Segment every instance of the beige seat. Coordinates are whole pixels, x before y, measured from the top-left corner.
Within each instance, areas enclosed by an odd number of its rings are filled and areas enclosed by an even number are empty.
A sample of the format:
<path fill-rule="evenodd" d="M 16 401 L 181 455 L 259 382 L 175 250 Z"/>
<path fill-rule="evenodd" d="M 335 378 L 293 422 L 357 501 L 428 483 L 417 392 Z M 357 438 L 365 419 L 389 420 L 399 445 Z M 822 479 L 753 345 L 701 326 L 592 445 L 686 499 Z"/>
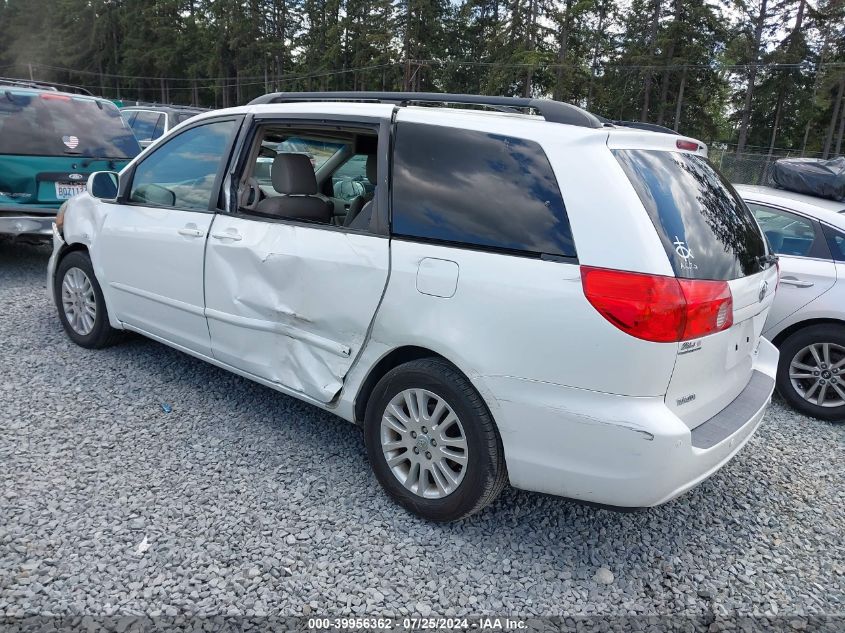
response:
<path fill-rule="evenodd" d="M 309 157 L 303 154 L 283 153 L 277 155 L 271 167 L 271 180 L 274 190 L 281 195 L 264 198 L 256 207 L 256 212 L 266 216 L 330 224 L 333 214 L 333 203 L 325 197 L 318 195 L 318 187 L 316 177 Z"/>

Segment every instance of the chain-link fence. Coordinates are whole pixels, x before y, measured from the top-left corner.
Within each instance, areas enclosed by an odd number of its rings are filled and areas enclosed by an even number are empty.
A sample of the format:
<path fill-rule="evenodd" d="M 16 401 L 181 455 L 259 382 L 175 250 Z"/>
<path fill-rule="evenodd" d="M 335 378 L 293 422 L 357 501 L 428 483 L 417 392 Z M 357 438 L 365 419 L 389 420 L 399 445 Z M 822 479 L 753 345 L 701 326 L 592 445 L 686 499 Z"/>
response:
<path fill-rule="evenodd" d="M 739 154 L 736 153 L 736 145 L 715 142 L 709 145 L 709 158 L 732 183 L 762 185 L 772 185 L 771 176 L 772 167 L 775 161 L 781 158 L 798 157 L 821 158 L 821 154 L 814 152 L 803 152 L 777 148 L 770 153 L 766 151 L 756 151 L 752 148 Z"/>

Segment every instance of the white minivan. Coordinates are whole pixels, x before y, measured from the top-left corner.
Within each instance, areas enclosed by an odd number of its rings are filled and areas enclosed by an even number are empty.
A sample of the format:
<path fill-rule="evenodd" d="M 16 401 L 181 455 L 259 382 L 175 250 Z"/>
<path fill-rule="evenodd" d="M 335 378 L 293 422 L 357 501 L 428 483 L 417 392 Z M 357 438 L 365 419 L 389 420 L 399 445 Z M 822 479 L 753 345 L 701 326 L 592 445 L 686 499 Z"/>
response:
<path fill-rule="evenodd" d="M 422 517 L 443 521 L 469 516 L 494 500 L 505 484 L 620 508 L 663 504 L 705 479 L 731 459 L 758 427 L 773 390 L 778 351 L 760 335 L 778 283 L 777 265 L 754 218 L 735 192 L 706 159 L 706 147 L 692 138 L 614 126 L 572 105 L 547 100 L 420 93 L 276 93 L 240 107 L 200 115 L 179 126 L 118 173 L 101 172 L 90 177 L 87 192 L 69 201 L 56 223 L 48 284 L 69 337 L 82 347 L 103 348 L 119 330 L 131 330 L 335 413 L 362 427 L 369 461 L 389 496 Z M 258 173 L 270 157 L 269 180 Z"/>

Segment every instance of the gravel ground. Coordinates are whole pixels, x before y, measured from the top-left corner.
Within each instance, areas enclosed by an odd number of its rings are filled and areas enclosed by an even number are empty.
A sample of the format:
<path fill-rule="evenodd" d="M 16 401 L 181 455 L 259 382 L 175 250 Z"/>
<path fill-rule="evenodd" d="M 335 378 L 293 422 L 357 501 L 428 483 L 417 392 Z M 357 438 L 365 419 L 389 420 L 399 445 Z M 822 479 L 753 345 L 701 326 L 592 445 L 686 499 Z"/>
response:
<path fill-rule="evenodd" d="M 776 401 L 757 435 L 732 463 L 683 498 L 651 511 L 622 514 L 536 494 L 507 489 L 498 502 L 474 518 L 451 525 L 426 524 L 388 502 L 369 470 L 359 429 L 331 415 L 138 336 L 105 351 L 87 351 L 69 343 L 45 294 L 46 247 L 0 242 L 0 614 L 351 614 L 604 614 L 842 614 L 845 610 L 844 508 L 842 483 L 845 427 L 803 418 Z"/>

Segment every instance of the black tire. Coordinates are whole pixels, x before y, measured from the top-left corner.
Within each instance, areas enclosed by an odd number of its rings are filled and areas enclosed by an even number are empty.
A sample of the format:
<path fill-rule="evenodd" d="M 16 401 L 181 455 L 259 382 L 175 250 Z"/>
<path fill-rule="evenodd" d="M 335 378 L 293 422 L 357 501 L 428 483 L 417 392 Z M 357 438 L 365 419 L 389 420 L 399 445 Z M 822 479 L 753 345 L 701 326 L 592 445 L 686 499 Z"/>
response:
<path fill-rule="evenodd" d="M 845 404 L 839 406 L 825 407 L 806 400 L 794 387 L 790 378 L 790 365 L 797 354 L 811 345 L 829 343 L 845 348 L 845 326 L 830 324 L 821 324 L 807 327 L 800 330 L 789 336 L 780 346 L 780 356 L 777 373 L 777 388 L 780 395 L 786 400 L 789 405 L 801 413 L 819 419 L 827 421 L 845 421 Z M 841 387 L 845 392 L 845 365 L 841 369 L 841 379 L 838 374 L 831 376 Z M 833 361 L 840 360 L 839 355 Z"/>
<path fill-rule="evenodd" d="M 378 480 L 390 497 L 405 508 L 423 518 L 439 522 L 459 520 L 478 512 L 497 498 L 507 482 L 507 473 L 501 440 L 493 420 L 483 400 L 465 376 L 452 365 L 438 358 L 425 358 L 406 363 L 391 370 L 378 382 L 368 400 L 364 427 L 365 441 L 370 463 Z M 407 389 L 424 389 L 441 398 L 460 420 L 467 447 L 467 464 L 462 467 L 463 477 L 455 490 L 445 496 L 435 499 L 425 498 L 405 488 L 388 465 L 381 443 L 381 427 L 382 417 L 392 399 Z"/>
<path fill-rule="evenodd" d="M 85 251 L 72 251 L 61 259 L 57 267 L 53 282 L 55 302 L 61 323 L 70 339 L 79 346 L 90 349 L 99 349 L 115 343 L 121 333 L 110 326 L 107 310 L 102 291 L 94 273 L 90 258 Z M 77 269 L 83 272 L 90 282 L 93 292 L 96 312 L 92 329 L 86 333 L 77 332 L 68 320 L 62 301 L 62 286 L 66 275 L 73 269 Z"/>

